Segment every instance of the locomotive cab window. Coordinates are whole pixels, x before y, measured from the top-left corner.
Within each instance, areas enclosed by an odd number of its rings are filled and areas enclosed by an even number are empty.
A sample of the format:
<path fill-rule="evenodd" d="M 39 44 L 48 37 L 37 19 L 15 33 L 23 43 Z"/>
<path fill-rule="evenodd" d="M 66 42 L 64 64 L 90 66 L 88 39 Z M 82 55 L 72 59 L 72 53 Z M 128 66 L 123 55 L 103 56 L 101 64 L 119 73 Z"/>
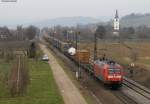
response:
<path fill-rule="evenodd" d="M 112 68 L 109 69 L 109 74 L 113 74 L 120 73 L 122 71 L 120 69 Z"/>

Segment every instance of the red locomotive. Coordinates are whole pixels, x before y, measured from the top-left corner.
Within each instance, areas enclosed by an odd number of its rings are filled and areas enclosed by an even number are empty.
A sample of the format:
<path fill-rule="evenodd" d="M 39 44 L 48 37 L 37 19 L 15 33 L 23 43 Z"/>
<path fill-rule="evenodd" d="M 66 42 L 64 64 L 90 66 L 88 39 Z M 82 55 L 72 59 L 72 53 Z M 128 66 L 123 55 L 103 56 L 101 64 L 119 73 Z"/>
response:
<path fill-rule="evenodd" d="M 94 70 L 93 68 L 94 72 L 94 76 L 95 76 L 105 84 L 113 86 L 111 85 L 117 85 L 121 86 L 122 85 L 123 77 L 123 71 L 122 71 L 123 69 L 119 64 L 113 61 L 103 60 L 97 60 L 95 61 L 94 62 Z"/>

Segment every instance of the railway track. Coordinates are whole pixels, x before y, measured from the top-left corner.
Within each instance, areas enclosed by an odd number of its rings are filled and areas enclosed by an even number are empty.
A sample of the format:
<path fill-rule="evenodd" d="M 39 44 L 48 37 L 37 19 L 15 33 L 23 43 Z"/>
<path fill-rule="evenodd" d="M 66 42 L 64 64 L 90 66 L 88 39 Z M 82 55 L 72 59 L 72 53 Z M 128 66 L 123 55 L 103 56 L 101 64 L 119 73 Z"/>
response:
<path fill-rule="evenodd" d="M 84 73 L 89 77 L 88 82 L 90 83 L 86 83 L 86 84 L 82 86 L 86 86 L 89 90 L 90 91 L 94 94 L 95 97 L 96 95 L 96 99 L 100 100 L 101 102 L 102 100 L 102 104 L 110 104 L 110 102 L 113 104 L 116 104 L 115 102 L 119 102 L 117 104 L 140 104 L 138 103 L 134 100 L 125 94 L 120 91 L 121 90 L 117 91 L 113 91 L 106 89 L 102 86 L 100 85 L 104 85 L 98 82 L 100 81 L 94 81 L 94 78 L 89 76 L 89 73 L 85 72 L 87 71 L 82 71 L 82 75 Z M 73 64 L 71 60 L 63 54 L 61 53 L 56 49 L 53 48 L 55 47 L 48 47 L 56 54 L 57 52 L 57 57 L 61 58 L 63 61 L 64 63 L 65 61 L 66 65 L 70 67 L 72 71 L 75 71 L 77 69 L 74 65 L 76 64 Z M 114 102 L 112 101 L 113 102 L 109 101 L 108 100 L 108 99 L 112 99 L 113 97 L 114 101 Z M 109 94 L 110 96 L 115 95 L 111 98 L 108 98 Z M 93 86 L 93 82 L 95 87 L 91 86 L 91 83 Z M 116 100 L 118 99 L 119 101 Z M 97 103 L 99 104 L 98 101 Z M 107 97 L 104 97 L 105 96 Z"/>
<path fill-rule="evenodd" d="M 137 83 L 132 80 L 125 77 L 124 78 L 122 90 L 121 89 L 119 93 L 121 94 L 118 94 L 118 91 L 116 95 L 118 98 L 119 99 L 124 103 L 122 104 L 150 104 L 150 90 L 141 85 Z M 60 57 L 65 61 L 63 58 L 64 58 L 64 56 L 62 57 L 63 54 L 56 49 L 53 48 L 55 47 L 51 47 L 54 49 L 51 50 L 56 51 L 54 52 L 59 54 L 60 55 L 56 55 Z M 91 56 L 90 60 L 90 63 L 93 63 L 93 58 Z M 83 67 L 81 63 L 81 68 L 84 69 L 88 69 L 86 68 L 85 68 L 83 64 Z M 145 100 L 142 102 L 138 100 L 140 100 Z M 124 91 L 128 92 L 128 93 L 124 93 Z M 71 58 L 70 61 L 72 61 Z M 93 70 L 88 70 L 91 71 L 92 71 Z M 130 94 L 127 94 L 129 93 L 130 91 Z M 89 72 L 91 73 L 93 72 Z M 132 95 L 131 93 L 132 91 Z"/>
<path fill-rule="evenodd" d="M 142 99 L 146 101 L 143 101 L 143 103 L 144 104 L 150 104 L 150 89 L 147 88 L 132 80 L 126 77 L 124 77 L 123 80 L 123 85 L 135 92 L 142 96 L 143 96 L 144 99 Z M 131 96 L 125 96 L 125 94 L 124 93 L 120 94 L 117 92 L 118 93 L 114 92 L 117 97 L 123 102 L 126 104 L 131 104 L 129 103 L 128 102 L 128 101 L 134 103 L 132 104 L 141 104 L 142 102 L 140 103 L 138 103 L 138 99 L 137 101 L 138 98 L 131 98 Z M 91 56 L 90 62 L 93 62 L 93 58 Z M 141 98 L 139 95 L 140 99 L 141 99 Z M 128 100 L 129 101 L 126 100 L 127 98 Z"/>
<path fill-rule="evenodd" d="M 128 87 L 140 94 L 146 98 L 150 100 L 150 90 L 147 88 L 141 85 L 136 82 L 125 77 L 124 76 L 124 80 L 123 84 Z"/>
<path fill-rule="evenodd" d="M 119 91 L 115 91 L 113 92 L 115 96 L 123 102 L 123 104 L 139 104 L 131 98 L 127 96 L 123 93 L 122 93 Z"/>
<path fill-rule="evenodd" d="M 125 89 L 129 89 L 127 91 L 125 90 L 122 91 L 128 95 L 128 96 L 132 97 L 133 100 L 137 102 L 141 102 L 138 104 L 150 104 L 150 90 L 147 88 L 143 86 L 132 80 L 125 77 L 124 76 L 123 84 L 125 87 Z"/>

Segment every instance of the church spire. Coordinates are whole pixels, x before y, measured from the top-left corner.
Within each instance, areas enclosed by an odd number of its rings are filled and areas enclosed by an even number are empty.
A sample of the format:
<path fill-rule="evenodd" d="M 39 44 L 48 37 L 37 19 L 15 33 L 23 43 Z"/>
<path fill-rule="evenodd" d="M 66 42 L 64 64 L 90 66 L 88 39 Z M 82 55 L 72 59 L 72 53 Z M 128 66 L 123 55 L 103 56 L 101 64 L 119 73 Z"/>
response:
<path fill-rule="evenodd" d="M 116 10 L 116 13 L 114 19 L 114 29 L 115 31 L 119 31 L 119 19 L 118 10 Z"/>
<path fill-rule="evenodd" d="M 116 11 L 115 18 L 119 18 L 118 11 L 117 9 Z"/>

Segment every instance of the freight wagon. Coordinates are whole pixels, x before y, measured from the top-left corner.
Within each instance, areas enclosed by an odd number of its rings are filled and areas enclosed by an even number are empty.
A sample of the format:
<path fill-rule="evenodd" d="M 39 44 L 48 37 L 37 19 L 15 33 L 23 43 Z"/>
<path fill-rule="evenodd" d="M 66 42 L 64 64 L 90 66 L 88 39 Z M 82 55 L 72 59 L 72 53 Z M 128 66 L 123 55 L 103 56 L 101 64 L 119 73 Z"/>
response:
<path fill-rule="evenodd" d="M 76 61 L 81 63 L 84 64 L 89 64 L 90 54 L 90 52 L 86 50 L 76 50 L 76 54 L 72 56 L 75 61 L 76 59 Z"/>
<path fill-rule="evenodd" d="M 60 51 L 64 53 L 66 53 L 68 50 L 72 45 L 72 43 L 69 43 L 61 41 L 53 37 L 48 37 L 48 40 L 47 40 L 52 46 L 56 48 Z"/>

